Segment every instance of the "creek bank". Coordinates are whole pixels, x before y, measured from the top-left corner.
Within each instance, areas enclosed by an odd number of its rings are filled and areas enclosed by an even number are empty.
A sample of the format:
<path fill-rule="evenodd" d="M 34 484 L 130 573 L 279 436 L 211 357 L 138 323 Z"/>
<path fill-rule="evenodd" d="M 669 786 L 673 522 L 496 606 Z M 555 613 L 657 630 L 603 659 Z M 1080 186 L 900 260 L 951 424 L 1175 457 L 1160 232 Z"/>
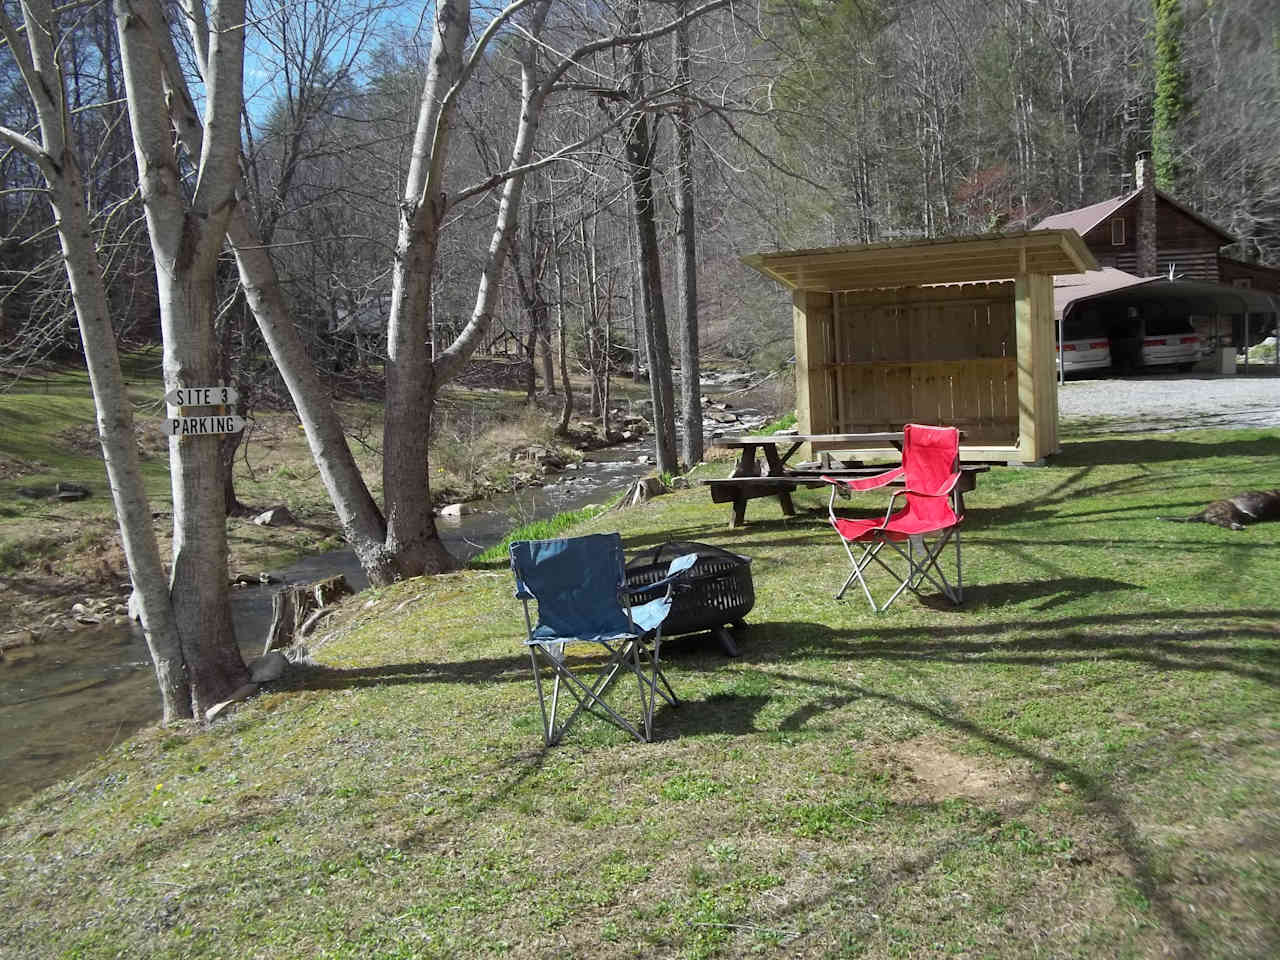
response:
<path fill-rule="evenodd" d="M 0 664 L 0 724 L 9 736 L 0 739 L 0 804 L 10 803 L 76 771 L 81 765 L 160 717 L 155 679 L 140 630 L 115 611 L 121 598 L 97 604 L 87 598 L 82 605 L 94 616 L 100 609 L 109 613 L 98 623 L 82 624 L 67 616 L 65 597 L 51 600 L 59 605 L 47 632 L 15 638 Z M 639 445 L 631 444 L 608 451 L 616 459 L 599 461 L 581 473 L 481 506 L 473 516 L 437 523 L 447 549 L 463 559 L 499 541 L 516 525 L 601 501 L 651 470 L 639 463 Z M 368 584 L 352 550 L 334 550 L 303 558 L 286 569 L 243 579 L 250 582 L 232 592 L 232 613 L 244 660 L 258 668 L 279 583 L 301 585 L 341 574 L 357 593 Z M 318 630 L 311 614 L 285 656 L 293 658 L 305 657 L 313 629 L 319 644 L 328 633 L 328 618 Z M 258 687 L 235 692 L 249 697 Z"/>

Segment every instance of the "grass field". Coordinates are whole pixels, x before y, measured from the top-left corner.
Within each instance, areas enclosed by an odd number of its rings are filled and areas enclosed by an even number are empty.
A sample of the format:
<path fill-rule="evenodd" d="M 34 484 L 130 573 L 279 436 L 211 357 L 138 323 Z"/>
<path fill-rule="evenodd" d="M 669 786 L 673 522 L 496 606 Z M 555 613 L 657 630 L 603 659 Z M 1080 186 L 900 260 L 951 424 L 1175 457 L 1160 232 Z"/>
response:
<path fill-rule="evenodd" d="M 858 597 L 831 599 L 847 568 L 817 492 L 798 495 L 799 516 L 784 520 L 774 501 L 752 501 L 745 530 L 726 530 L 727 513 L 696 488 L 588 520 L 578 531 L 621 529 L 629 552 L 673 538 L 707 541 L 752 556 L 757 600 L 733 661 L 708 639 L 688 638 L 663 647 L 670 678 L 684 703 L 658 712 L 656 743 L 638 744 L 589 718 L 554 749 L 542 748 L 519 605 L 503 563 L 359 595 L 307 667 L 210 727 L 144 731 L 70 780 L 0 814 L 0 955 L 7 957 L 1069 957 L 1274 957 L 1280 950 L 1275 894 L 1280 885 L 1279 523 L 1234 532 L 1158 521 L 1242 488 L 1274 486 L 1280 439 L 1274 431 L 1233 431 L 1071 442 L 1047 469 L 994 469 L 967 500 L 964 606 L 909 595 L 878 616 Z"/>

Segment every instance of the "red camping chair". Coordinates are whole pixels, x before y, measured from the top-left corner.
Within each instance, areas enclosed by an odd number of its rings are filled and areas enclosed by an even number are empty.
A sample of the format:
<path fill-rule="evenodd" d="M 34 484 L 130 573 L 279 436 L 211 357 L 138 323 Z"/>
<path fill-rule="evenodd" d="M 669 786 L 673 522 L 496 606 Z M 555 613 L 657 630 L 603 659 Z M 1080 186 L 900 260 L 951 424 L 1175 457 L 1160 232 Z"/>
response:
<path fill-rule="evenodd" d="M 961 502 L 955 491 L 959 478 L 959 431 L 953 428 L 908 424 L 904 427 L 903 464 L 877 476 L 852 480 L 823 477 L 832 487 L 829 509 L 830 522 L 840 536 L 853 570 L 836 596 L 839 600 L 853 581 L 857 579 L 874 611 L 883 611 L 907 588 L 918 594 L 926 580 L 957 605 L 963 597 L 958 524 L 962 521 Z M 883 519 L 844 519 L 834 513 L 835 495 L 843 489 L 870 490 L 903 478 L 904 489 L 894 492 Z M 862 575 L 873 560 L 902 581 L 885 605 L 878 608 Z M 956 546 L 956 584 L 952 586 L 939 563 L 943 548 L 953 539 Z M 879 554 L 886 544 L 893 548 L 907 563 L 906 575 L 886 564 Z M 865 546 L 861 556 L 856 558 L 850 545 L 856 543 Z M 895 512 L 899 496 L 905 498 L 905 504 Z"/>

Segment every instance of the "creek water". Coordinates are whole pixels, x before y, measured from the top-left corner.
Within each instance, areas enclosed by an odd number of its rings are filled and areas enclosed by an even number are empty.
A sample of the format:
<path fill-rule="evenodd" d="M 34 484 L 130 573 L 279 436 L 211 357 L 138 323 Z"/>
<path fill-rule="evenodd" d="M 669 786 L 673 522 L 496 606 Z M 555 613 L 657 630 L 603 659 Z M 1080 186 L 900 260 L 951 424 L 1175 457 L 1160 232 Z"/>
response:
<path fill-rule="evenodd" d="M 72 773 L 142 727 L 160 719 L 159 697 L 144 640 L 138 628 L 102 624 L 84 628 L 21 650 L 21 655 L 0 663 L 0 809 Z M 475 512 L 457 520 L 437 519 L 442 540 L 455 556 L 464 560 L 499 541 L 515 526 L 601 501 L 654 469 L 636 460 L 652 447 L 645 441 L 593 452 L 577 471 L 565 471 L 545 486 L 516 491 L 504 500 L 474 503 Z M 278 583 L 233 590 L 232 612 L 242 651 L 247 660 L 260 654 L 271 616 L 272 594 L 281 587 Z M 303 583 L 340 573 L 357 592 L 368 584 L 351 550 L 342 550 L 308 557 L 285 570 L 270 572 L 277 581 Z"/>

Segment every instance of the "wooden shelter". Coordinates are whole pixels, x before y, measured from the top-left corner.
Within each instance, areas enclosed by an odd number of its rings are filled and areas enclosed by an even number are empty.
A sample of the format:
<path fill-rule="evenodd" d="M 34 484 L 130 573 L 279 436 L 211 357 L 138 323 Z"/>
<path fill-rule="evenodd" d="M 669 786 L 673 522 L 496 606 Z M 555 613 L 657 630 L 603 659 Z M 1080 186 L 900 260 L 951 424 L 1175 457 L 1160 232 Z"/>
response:
<path fill-rule="evenodd" d="M 797 415 L 801 434 L 841 434 L 898 431 L 907 422 L 953 425 L 965 431 L 964 459 L 1033 463 L 1058 450 L 1053 276 L 1096 269 L 1096 262 L 1075 230 L 1038 230 L 1029 232 L 761 254 L 745 257 L 745 263 L 792 289 L 796 355 Z M 813 451 L 848 447 L 814 442 Z"/>

